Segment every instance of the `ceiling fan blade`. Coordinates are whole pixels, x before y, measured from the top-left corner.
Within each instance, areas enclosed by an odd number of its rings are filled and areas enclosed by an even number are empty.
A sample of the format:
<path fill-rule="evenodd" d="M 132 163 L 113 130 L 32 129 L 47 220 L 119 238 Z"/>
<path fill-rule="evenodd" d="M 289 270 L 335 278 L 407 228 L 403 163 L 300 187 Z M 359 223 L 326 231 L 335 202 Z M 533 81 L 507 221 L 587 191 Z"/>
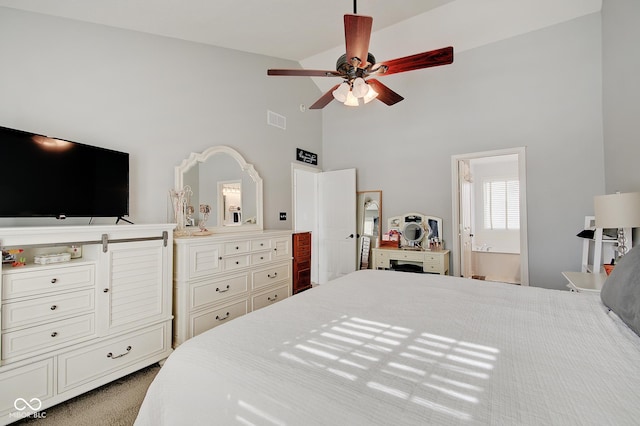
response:
<path fill-rule="evenodd" d="M 382 76 L 425 68 L 450 64 L 453 62 L 453 47 L 446 47 L 440 49 L 395 59 L 375 64 L 372 75 Z M 386 71 L 383 70 L 386 66 Z M 379 69 L 378 73 L 375 72 Z"/>
<path fill-rule="evenodd" d="M 311 109 L 321 109 L 325 107 L 327 105 L 334 99 L 333 95 L 333 91 L 336 90 L 341 83 L 334 86 L 321 97 L 312 105 L 308 108 Z"/>
<path fill-rule="evenodd" d="M 349 64 L 362 68 L 366 68 L 367 64 L 368 52 L 373 19 L 372 17 L 359 15 L 352 15 L 348 14 L 344 16 L 345 41 L 346 45 L 346 59 Z M 357 58 L 362 62 L 353 64 L 352 58 Z"/>
<path fill-rule="evenodd" d="M 390 89 L 386 86 L 375 79 L 369 79 L 366 81 L 378 94 L 377 99 L 389 106 L 393 105 L 405 99 L 400 95 Z"/>
<path fill-rule="evenodd" d="M 267 75 L 272 76 L 299 76 L 322 77 L 340 77 L 344 76 L 339 72 L 337 71 L 323 70 L 317 70 L 295 69 L 267 69 Z"/>

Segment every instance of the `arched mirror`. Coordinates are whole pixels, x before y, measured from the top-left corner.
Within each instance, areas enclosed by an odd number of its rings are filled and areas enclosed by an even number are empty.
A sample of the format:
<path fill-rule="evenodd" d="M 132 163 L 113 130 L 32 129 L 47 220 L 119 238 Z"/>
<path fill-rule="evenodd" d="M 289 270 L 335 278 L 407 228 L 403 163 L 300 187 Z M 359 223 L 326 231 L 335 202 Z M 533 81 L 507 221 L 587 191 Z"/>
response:
<path fill-rule="evenodd" d="M 238 152 L 228 146 L 214 146 L 201 153 L 193 153 L 175 168 L 175 191 L 185 191 L 185 235 L 201 235 L 212 233 L 263 230 L 263 181 L 252 164 L 248 164 Z M 205 219 L 206 232 L 200 232 L 195 229 Z M 195 227 L 193 232 L 189 232 L 190 227 Z"/>
<path fill-rule="evenodd" d="M 360 237 L 358 247 L 358 269 L 367 269 L 371 268 L 369 260 L 370 258 L 371 248 L 379 248 L 382 204 L 382 190 L 375 190 L 373 191 L 363 191 L 357 192 L 357 232 Z"/>

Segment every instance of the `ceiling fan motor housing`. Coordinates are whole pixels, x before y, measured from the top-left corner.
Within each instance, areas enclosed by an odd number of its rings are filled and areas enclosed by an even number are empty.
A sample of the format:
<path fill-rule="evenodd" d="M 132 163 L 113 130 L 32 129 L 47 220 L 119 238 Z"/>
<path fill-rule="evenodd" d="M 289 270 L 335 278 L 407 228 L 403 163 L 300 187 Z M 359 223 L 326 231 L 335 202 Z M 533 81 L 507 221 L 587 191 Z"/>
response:
<path fill-rule="evenodd" d="M 367 56 L 367 62 L 363 64 L 359 64 L 365 66 L 361 67 L 356 67 L 351 64 L 351 61 L 347 60 L 346 54 L 341 55 L 338 59 L 336 63 L 336 70 L 346 76 L 350 80 L 354 79 L 358 77 L 363 77 L 365 70 L 375 64 L 376 62 L 374 55 L 369 52 Z"/>

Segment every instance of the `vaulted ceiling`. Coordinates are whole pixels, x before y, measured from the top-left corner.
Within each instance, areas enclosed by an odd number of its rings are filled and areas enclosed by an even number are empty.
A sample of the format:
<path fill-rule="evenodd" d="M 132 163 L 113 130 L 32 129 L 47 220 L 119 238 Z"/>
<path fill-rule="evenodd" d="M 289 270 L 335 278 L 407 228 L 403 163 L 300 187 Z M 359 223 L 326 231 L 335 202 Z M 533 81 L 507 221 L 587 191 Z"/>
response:
<path fill-rule="evenodd" d="M 335 60 L 335 48 L 343 54 L 344 35 L 342 15 L 354 12 L 354 0 L 79 0 L 0 0 L 1 6 L 175 38 L 298 61 L 305 65 L 322 60 L 325 54 L 332 58 L 329 65 Z M 357 13 L 374 17 L 371 49 L 379 59 L 390 59 L 403 55 L 421 52 L 448 45 L 454 45 L 458 51 L 547 26 L 600 10 L 602 0 L 360 0 L 357 4 Z"/>

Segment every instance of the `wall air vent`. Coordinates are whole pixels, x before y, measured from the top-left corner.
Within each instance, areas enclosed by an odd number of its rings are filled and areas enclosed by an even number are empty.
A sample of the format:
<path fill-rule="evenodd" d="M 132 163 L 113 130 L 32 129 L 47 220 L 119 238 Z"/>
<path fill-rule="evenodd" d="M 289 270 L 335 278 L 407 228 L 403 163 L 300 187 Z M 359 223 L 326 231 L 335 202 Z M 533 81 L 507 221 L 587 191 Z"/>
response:
<path fill-rule="evenodd" d="M 267 123 L 272 126 L 277 127 L 281 129 L 286 130 L 286 117 L 269 110 L 267 112 Z"/>

